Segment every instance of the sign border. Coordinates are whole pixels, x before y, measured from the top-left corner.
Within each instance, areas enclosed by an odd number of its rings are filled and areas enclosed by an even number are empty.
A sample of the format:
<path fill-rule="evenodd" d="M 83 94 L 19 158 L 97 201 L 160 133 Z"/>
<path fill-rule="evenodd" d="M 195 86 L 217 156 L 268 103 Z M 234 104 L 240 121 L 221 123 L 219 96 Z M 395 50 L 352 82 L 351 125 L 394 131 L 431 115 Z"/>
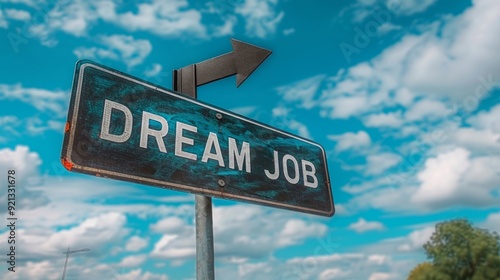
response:
<path fill-rule="evenodd" d="M 70 171 L 74 169 L 78 171 L 100 177 L 116 179 L 119 180 L 125 178 L 129 181 L 175 190 L 187 191 L 188 193 L 207 195 L 224 199 L 233 199 L 239 201 L 249 201 L 257 204 L 324 216 L 330 217 L 334 215 L 335 209 L 325 152 L 324 148 L 319 144 L 306 139 L 272 127 L 221 108 L 216 107 L 173 91 L 148 82 L 89 60 L 79 60 L 76 64 L 71 97 L 68 113 L 61 158 L 63 166 Z M 72 155 L 78 116 L 83 83 L 84 72 L 87 67 L 94 68 L 107 73 L 130 81 L 141 85 L 184 100 L 229 116 L 239 119 L 243 121 L 310 144 L 320 148 L 324 163 L 326 184 L 328 191 L 331 211 L 324 211 L 283 203 L 233 194 L 222 191 L 218 192 L 200 187 L 196 187 L 164 181 L 101 169 L 78 165 L 72 162 Z"/>

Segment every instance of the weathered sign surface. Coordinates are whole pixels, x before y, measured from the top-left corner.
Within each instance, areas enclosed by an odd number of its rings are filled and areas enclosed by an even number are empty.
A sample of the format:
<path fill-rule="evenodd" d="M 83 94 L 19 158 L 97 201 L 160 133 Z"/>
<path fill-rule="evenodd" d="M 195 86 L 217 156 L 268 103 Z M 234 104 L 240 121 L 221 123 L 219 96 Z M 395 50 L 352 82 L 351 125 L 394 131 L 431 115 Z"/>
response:
<path fill-rule="evenodd" d="M 318 144 L 265 125 L 236 114 L 179 94 L 87 60 L 77 62 L 62 154 L 63 165 L 69 170 L 100 176 L 222 198 L 227 198 L 325 216 L 331 216 L 335 213 L 324 149 Z"/>

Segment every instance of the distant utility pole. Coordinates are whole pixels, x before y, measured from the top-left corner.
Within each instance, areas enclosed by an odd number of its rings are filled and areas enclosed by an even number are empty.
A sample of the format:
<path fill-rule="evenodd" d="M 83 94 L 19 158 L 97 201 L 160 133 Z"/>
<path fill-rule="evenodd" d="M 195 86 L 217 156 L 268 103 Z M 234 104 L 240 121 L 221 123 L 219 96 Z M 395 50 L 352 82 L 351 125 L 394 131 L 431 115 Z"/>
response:
<path fill-rule="evenodd" d="M 70 255 L 73 254 L 84 252 L 87 252 L 91 250 L 88 248 L 81 249 L 77 250 L 73 250 L 69 251 L 70 247 L 68 244 L 68 248 L 66 252 L 63 252 L 63 254 L 66 254 L 66 258 L 65 262 L 62 276 L 62 280 L 66 279 L 65 278 L 66 271 L 67 267 L 68 260 Z"/>

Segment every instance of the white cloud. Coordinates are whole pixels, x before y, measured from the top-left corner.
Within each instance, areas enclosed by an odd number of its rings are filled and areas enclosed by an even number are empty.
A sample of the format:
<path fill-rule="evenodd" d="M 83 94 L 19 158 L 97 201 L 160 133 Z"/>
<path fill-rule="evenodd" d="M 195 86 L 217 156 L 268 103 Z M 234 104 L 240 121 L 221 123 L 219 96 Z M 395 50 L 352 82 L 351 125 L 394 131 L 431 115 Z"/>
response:
<path fill-rule="evenodd" d="M 305 239 L 309 237 L 318 236 L 323 236 L 326 232 L 328 228 L 324 225 L 319 223 L 308 223 L 302 220 L 296 219 L 291 219 L 286 222 L 282 230 L 279 235 L 278 240 L 278 244 L 283 247 L 296 244 Z"/>
<path fill-rule="evenodd" d="M 426 161 L 424 170 L 420 172 L 417 176 L 421 183 L 419 188 L 412 198 L 415 202 L 433 202 L 448 199 L 458 192 L 459 183 L 464 172 L 470 167 L 470 163 L 469 159 L 470 155 L 469 151 L 459 148 L 450 152 L 440 155 L 436 158 L 431 158 Z"/>
<path fill-rule="evenodd" d="M 33 118 L 28 118 L 26 121 L 26 131 L 33 135 L 44 133 L 46 131 L 51 130 L 56 131 L 62 133 L 64 130 L 65 123 L 60 121 L 56 121 L 52 120 L 44 121 L 40 118 L 36 117 L 31 117 Z"/>
<path fill-rule="evenodd" d="M 136 267 L 141 265 L 146 260 L 147 256 L 145 255 L 130 255 L 132 256 L 128 256 L 122 259 L 118 265 L 118 266 L 125 267 Z"/>
<path fill-rule="evenodd" d="M 285 125 L 290 129 L 298 133 L 298 135 L 308 139 L 312 139 L 312 137 L 307 126 L 304 124 L 295 120 L 288 120 Z"/>
<path fill-rule="evenodd" d="M 195 256 L 196 250 L 195 252 L 196 245 L 194 241 L 195 237 L 191 229 L 189 232 L 185 232 L 182 234 L 167 234 L 163 235 L 161 239 L 154 245 L 154 248 L 151 254 L 154 257 L 174 259 L 183 259 L 193 257 Z"/>
<path fill-rule="evenodd" d="M 159 74 L 162 70 L 162 66 L 160 64 L 156 63 L 154 64 L 143 73 L 148 77 L 153 77 Z"/>
<path fill-rule="evenodd" d="M 496 153 L 496 154 L 500 152 L 500 133 L 494 133 L 489 130 L 480 130 L 473 128 L 457 128 L 456 130 L 451 132 L 449 136 L 449 141 L 467 149 L 477 154 L 487 154 Z"/>
<path fill-rule="evenodd" d="M 408 16 L 419 13 L 424 12 L 429 7 L 437 1 L 435 0 L 409 0 L 405 1 L 397 0 L 358 0 L 350 9 L 354 9 L 352 16 L 352 22 L 359 23 L 363 21 L 369 16 L 377 12 L 381 11 L 387 13 L 389 17 L 396 16 Z M 345 10 L 341 12 L 342 15 L 345 11 Z"/>
<path fill-rule="evenodd" d="M 219 26 L 213 26 L 213 30 L 211 34 L 215 37 L 221 37 L 226 36 L 233 35 L 234 31 L 234 28 L 237 23 L 237 18 L 234 16 L 227 16 L 223 24 Z"/>
<path fill-rule="evenodd" d="M 247 117 L 253 113 L 257 110 L 257 107 L 255 106 L 246 106 L 242 107 L 232 108 L 230 111 Z"/>
<path fill-rule="evenodd" d="M 142 63 L 153 49 L 149 40 L 139 39 L 135 39 L 134 37 L 125 35 L 113 35 L 109 36 L 100 36 L 100 43 L 107 48 L 95 48 L 97 47 L 86 48 L 82 47 L 75 49 L 74 54 L 79 58 L 103 58 L 123 61 L 130 68 Z M 155 67 L 152 71 L 157 71 L 159 67 Z M 161 72 L 161 65 L 159 69 Z"/>
<path fill-rule="evenodd" d="M 393 112 L 374 114 L 369 115 L 363 119 L 363 123 L 368 127 L 390 127 L 394 128 L 399 127 L 403 124 L 403 118 L 401 114 L 401 111 L 396 111 L 398 112 Z"/>
<path fill-rule="evenodd" d="M 38 169 L 42 161 L 38 153 L 30 151 L 29 147 L 21 145 L 17 145 L 13 150 L 8 148 L 0 149 L 0 168 L 5 175 L 9 169 L 14 169 L 21 180 L 26 179 L 32 178 L 38 176 Z"/>
<path fill-rule="evenodd" d="M 6 20 L 2 10 L 0 8 L 0 28 L 8 28 L 8 22 Z"/>
<path fill-rule="evenodd" d="M 151 32 L 154 34 L 168 37 L 175 36 L 185 36 L 188 34 L 198 37 L 206 37 L 206 29 L 201 22 L 202 14 L 195 9 L 188 9 L 189 3 L 185 0 L 174 0 L 166 2 L 159 0 L 155 0 L 150 3 L 143 3 L 139 5 L 137 13 L 127 12 L 123 14 L 117 15 L 112 20 L 127 29 L 134 31 L 138 30 Z"/>
<path fill-rule="evenodd" d="M 121 274 L 113 276 L 117 278 L 115 279 L 124 280 L 168 280 L 168 278 L 166 275 L 156 274 L 150 272 L 144 271 L 141 269 L 136 269 L 126 273 Z"/>
<path fill-rule="evenodd" d="M 50 91 L 45 89 L 33 88 L 24 88 L 21 84 L 9 85 L 4 84 L 0 84 L 0 99 L 17 100 L 24 102 L 33 106 L 41 111 L 50 111 L 58 116 L 64 116 L 67 112 L 66 107 L 67 99 L 67 92 L 58 90 L 54 91 Z"/>
<path fill-rule="evenodd" d="M 320 273 L 319 278 L 321 280 L 325 280 L 338 279 L 342 277 L 346 276 L 350 273 L 349 272 L 343 271 L 339 268 L 332 268 L 324 270 Z"/>
<path fill-rule="evenodd" d="M 128 251 L 135 252 L 139 251 L 144 248 L 148 245 L 148 243 L 147 239 L 142 238 L 139 236 L 133 236 L 131 237 L 130 237 L 126 244 L 125 249 Z"/>
<path fill-rule="evenodd" d="M 489 111 L 483 111 L 478 113 L 478 114 L 471 117 L 467 120 L 468 123 L 473 125 L 478 128 L 488 130 L 495 133 L 500 133 L 500 105 L 493 106 Z"/>
<path fill-rule="evenodd" d="M 410 106 L 413 99 L 418 96 L 424 98 L 408 115 L 410 121 L 415 121 L 425 117 L 439 116 L 446 112 L 444 105 L 437 103 L 451 99 L 465 104 L 477 102 L 483 99 L 487 92 L 498 86 L 494 78 L 500 76 L 500 71 L 497 66 L 500 62 L 500 58 L 495 54 L 500 45 L 500 39 L 489 34 L 500 33 L 500 24 L 496 19 L 500 17 L 499 2 L 490 0 L 474 1 L 473 6 L 460 15 L 452 17 L 427 25 L 423 33 L 419 35 L 406 35 L 400 41 L 384 50 L 381 54 L 368 62 L 364 62 L 341 71 L 332 79 L 334 87 L 325 91 L 321 99 L 323 110 L 322 115 L 334 118 L 346 118 L 379 111 L 397 105 Z M 409 9 L 411 3 L 406 1 L 401 6 Z M 425 105 L 430 105 L 433 110 L 427 109 Z M 466 42 L 475 42 L 474 47 Z M 349 85 L 349 90 L 345 90 L 345 84 Z"/>
<path fill-rule="evenodd" d="M 5 9 L 6 17 L 7 17 L 11 19 L 23 21 L 27 21 L 31 19 L 31 17 L 30 13 L 24 10 L 12 9 Z"/>
<path fill-rule="evenodd" d="M 371 145 L 371 140 L 369 135 L 364 131 L 359 131 L 355 133 L 349 132 L 339 135 L 329 135 L 328 137 L 329 139 L 337 142 L 335 149 L 336 152 L 340 152 L 356 148 L 362 147 L 366 147 Z"/>
<path fill-rule="evenodd" d="M 139 39 L 135 40 L 132 36 L 122 35 L 112 35 L 110 36 L 102 36 L 101 39 L 103 44 L 109 46 L 111 50 L 117 51 L 120 55 L 126 62 L 129 67 L 132 67 L 143 62 L 144 59 L 148 56 L 152 49 L 151 43 L 147 40 Z"/>
<path fill-rule="evenodd" d="M 159 221 L 155 224 L 151 225 L 151 230 L 155 232 L 164 233 L 180 233 L 190 229 L 191 228 L 186 228 L 186 226 L 185 221 L 177 217 L 168 217 Z"/>
<path fill-rule="evenodd" d="M 76 1 L 66 1 L 60 2 L 51 10 L 48 13 L 45 21 L 30 27 L 30 32 L 41 39 L 44 44 L 52 46 L 58 42 L 51 38 L 53 33 L 58 31 L 62 31 L 75 36 L 86 36 L 89 29 L 100 21 L 112 23 L 131 31 L 147 31 L 157 35 L 168 37 L 176 37 L 190 34 L 201 38 L 206 37 L 206 29 L 201 22 L 202 14 L 196 10 L 188 8 L 188 2 L 185 0 L 173 0 L 168 2 L 156 0 L 149 3 L 138 4 L 137 13 L 127 12 L 120 14 L 117 10 L 117 4 L 112 0 L 100 1 L 95 0 L 89 1 L 78 0 Z"/>
<path fill-rule="evenodd" d="M 273 269 L 272 268 L 269 264 L 265 263 L 244 263 L 239 265 L 238 266 L 238 270 L 239 276 L 244 277 L 248 275 L 250 275 L 258 271 L 269 272 Z"/>
<path fill-rule="evenodd" d="M 22 122 L 17 116 L 0 116 L 0 129 L 5 131 L 4 135 L 11 137 L 14 136 L 18 136 L 20 131 L 16 128 L 19 127 Z M 0 142 L 2 142 L 2 139 L 6 141 L 8 138 L 6 137 L 0 137 Z"/>
<path fill-rule="evenodd" d="M 401 157 L 396 154 L 392 153 L 378 153 L 374 154 L 371 154 L 366 157 L 367 165 L 365 173 L 369 175 L 378 175 L 395 166 L 401 161 Z"/>
<path fill-rule="evenodd" d="M 280 23 L 284 16 L 284 11 L 276 11 L 276 7 L 278 3 L 278 0 L 245 0 L 242 4 L 236 7 L 235 12 L 245 18 L 246 24 L 245 28 L 247 35 L 252 37 L 265 38 L 270 35 L 273 35 L 276 31 L 277 25 Z"/>
<path fill-rule="evenodd" d="M 436 95 L 451 95 L 460 98 L 465 98 L 484 90 L 482 79 L 488 80 L 489 76 L 499 77 L 500 71 L 497 66 L 500 60 L 495 51 L 500 45 L 500 39 L 490 36 L 500 31 L 500 23 L 496 20 L 500 15 L 499 2 L 487 0 L 474 1 L 473 6 L 460 15 L 448 21 L 442 31 L 442 37 L 435 36 L 433 31 L 421 36 L 424 40 L 409 53 L 410 57 L 408 67 L 408 71 L 404 78 L 407 84 L 416 91 L 425 92 Z M 463 45 L 471 41 L 475 42 L 475 47 Z M 486 88 L 491 89 L 492 85 L 486 84 Z"/>
<path fill-rule="evenodd" d="M 257 258 L 265 256 L 277 249 L 302 243 L 307 239 L 324 235 L 327 227 L 321 223 L 296 219 L 293 215 L 287 212 L 250 205 L 236 205 L 232 206 L 213 207 L 213 225 L 215 240 L 214 248 L 216 255 L 225 260 L 233 258 Z M 183 260 L 193 257 L 195 253 L 195 244 L 194 225 L 176 217 L 167 217 L 151 226 L 151 230 L 163 234 L 160 240 L 155 244 L 151 255 L 160 258 Z M 263 216 L 269 219 L 258 219 Z"/>
<path fill-rule="evenodd" d="M 273 117 L 287 117 L 289 114 L 291 110 L 291 109 L 281 106 L 277 107 L 272 109 L 272 113 Z"/>
<path fill-rule="evenodd" d="M 371 274 L 368 280 L 384 280 L 393 279 L 393 276 L 391 274 L 387 273 L 376 272 L 372 274 Z"/>
<path fill-rule="evenodd" d="M 414 121 L 421 120 L 425 118 L 434 119 L 447 115 L 451 111 L 443 103 L 435 100 L 423 99 L 415 103 L 409 108 L 405 114 L 406 119 L 410 121 Z"/>
<path fill-rule="evenodd" d="M 409 251 L 422 250 L 425 243 L 430 240 L 430 238 L 434 232 L 435 231 L 434 227 L 426 227 L 424 228 L 412 231 L 408 236 L 404 238 L 403 242 L 397 247 L 398 251 L 408 252 Z"/>
<path fill-rule="evenodd" d="M 349 225 L 348 228 L 357 232 L 360 233 L 377 230 L 379 231 L 385 229 L 384 225 L 382 223 L 374 221 L 370 222 L 362 218 L 359 218 L 358 221 Z"/>
<path fill-rule="evenodd" d="M 431 158 L 426 161 L 424 169 L 418 173 L 417 177 L 420 182 L 420 186 L 411 198 L 412 202 L 418 203 L 431 208 L 438 208 L 449 207 L 452 205 L 465 205 L 482 206 L 494 204 L 498 198 L 494 191 L 499 188 L 500 174 L 496 171 L 500 163 L 500 157 L 497 155 L 491 155 L 472 157 L 469 151 L 463 148 L 455 148 L 455 149 L 441 154 L 434 158 Z"/>
<path fill-rule="evenodd" d="M 123 61 L 130 68 L 142 63 L 152 50 L 152 45 L 148 40 L 142 39 L 135 39 L 134 37 L 125 35 L 113 35 L 109 36 L 101 36 L 99 40 L 102 45 L 106 46 L 106 48 L 95 48 L 97 47 L 87 48 L 81 47 L 74 50 L 74 54 L 79 58 L 103 58 Z"/>
<path fill-rule="evenodd" d="M 392 31 L 399 30 L 403 27 L 396 25 L 395 25 L 391 23 L 387 22 L 385 22 L 378 27 L 377 31 L 379 35 L 384 35 Z"/>
<path fill-rule="evenodd" d="M 0 150 L 0 172 L 7 174 L 8 170 L 14 170 L 15 174 L 14 175 L 16 183 L 16 186 L 24 186 L 21 188 L 16 188 L 16 200 L 18 204 L 16 210 L 18 211 L 37 208 L 48 204 L 49 198 L 40 191 L 32 187 L 40 182 L 39 173 L 39 168 L 42 163 L 41 157 L 38 153 L 31 151 L 29 147 L 22 145 L 17 145 L 14 149 L 6 148 Z M 0 200 L 7 201 L 8 192 L 7 191 L 7 180 L 0 182 Z"/>
<path fill-rule="evenodd" d="M 480 225 L 483 227 L 491 231 L 494 231 L 500 234 L 500 212 L 496 213 L 492 213 L 488 215 L 486 220 Z"/>
<path fill-rule="evenodd" d="M 29 246 L 30 250 L 42 252 L 56 252 L 64 250 L 65 246 L 68 244 L 81 247 L 88 247 L 95 250 L 107 244 L 121 240 L 125 235 L 127 231 L 123 228 L 126 222 L 126 218 L 122 213 L 111 212 L 87 219 L 80 224 L 69 229 L 56 232 L 51 235 L 46 239 L 38 237 L 35 232 L 24 232 L 24 240 L 25 246 Z"/>
<path fill-rule="evenodd" d="M 340 279 L 344 280 L 351 279 L 367 279 L 374 274 L 383 274 L 379 271 L 384 271 L 384 274 L 390 275 L 389 279 L 394 280 L 406 278 L 407 271 L 415 264 L 404 261 L 394 261 L 391 256 L 376 254 L 376 255 L 360 253 L 346 253 L 342 254 L 319 255 L 317 254 L 305 257 L 288 259 L 285 266 L 278 267 L 282 274 L 278 276 L 288 279 Z M 247 279 L 262 279 L 253 275 L 254 278 Z"/>
<path fill-rule="evenodd" d="M 286 36 L 288 36 L 296 32 L 297 31 L 293 28 L 291 28 L 283 30 L 283 34 Z"/>
<path fill-rule="evenodd" d="M 324 75 L 319 75 L 298 81 L 289 85 L 279 87 L 276 89 L 280 95 L 282 95 L 283 99 L 288 102 L 298 102 L 300 107 L 310 109 L 316 105 L 314 98 L 318 90 L 321 83 L 325 77 Z"/>
<path fill-rule="evenodd" d="M 16 116 L 1 116 L 0 119 L 0 126 L 11 125 L 12 125 L 20 121 L 18 117 Z"/>
<path fill-rule="evenodd" d="M 425 10 L 436 2 L 436 0 L 409 0 L 405 1 L 397 0 L 386 0 L 386 6 L 394 13 L 404 15 L 411 15 L 425 11 Z"/>

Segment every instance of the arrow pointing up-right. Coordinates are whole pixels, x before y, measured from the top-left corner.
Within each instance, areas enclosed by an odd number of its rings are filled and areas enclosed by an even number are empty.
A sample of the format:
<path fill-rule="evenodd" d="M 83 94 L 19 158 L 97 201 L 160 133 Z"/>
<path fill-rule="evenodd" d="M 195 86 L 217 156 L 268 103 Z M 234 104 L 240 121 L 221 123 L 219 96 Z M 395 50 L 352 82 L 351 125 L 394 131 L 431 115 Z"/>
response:
<path fill-rule="evenodd" d="M 208 60 L 190 65 L 174 71 L 174 90 L 188 93 L 195 96 L 196 88 L 192 87 L 206 84 L 232 75 L 236 75 L 236 84 L 238 88 L 249 76 L 271 53 L 269 50 L 252 45 L 235 39 L 231 39 L 233 51 Z"/>
<path fill-rule="evenodd" d="M 231 38 L 231 43 L 234 51 L 233 54 L 236 71 L 236 84 L 238 88 L 258 66 L 271 54 L 271 51 L 240 41 Z"/>

